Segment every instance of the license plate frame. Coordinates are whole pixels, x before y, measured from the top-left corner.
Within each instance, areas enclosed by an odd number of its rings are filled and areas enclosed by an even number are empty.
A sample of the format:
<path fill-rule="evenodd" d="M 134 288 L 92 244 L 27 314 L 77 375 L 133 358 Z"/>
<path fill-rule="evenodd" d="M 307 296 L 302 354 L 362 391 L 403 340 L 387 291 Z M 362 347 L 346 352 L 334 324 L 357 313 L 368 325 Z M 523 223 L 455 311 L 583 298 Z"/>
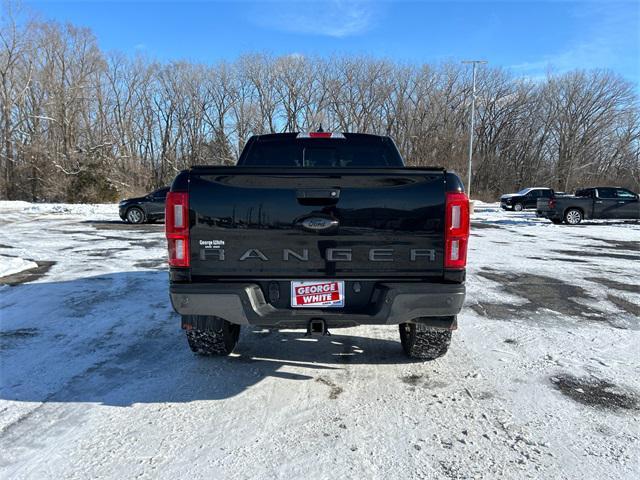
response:
<path fill-rule="evenodd" d="M 297 280 L 291 282 L 291 299 L 290 303 L 292 308 L 343 308 L 345 301 L 345 282 L 342 280 Z"/>

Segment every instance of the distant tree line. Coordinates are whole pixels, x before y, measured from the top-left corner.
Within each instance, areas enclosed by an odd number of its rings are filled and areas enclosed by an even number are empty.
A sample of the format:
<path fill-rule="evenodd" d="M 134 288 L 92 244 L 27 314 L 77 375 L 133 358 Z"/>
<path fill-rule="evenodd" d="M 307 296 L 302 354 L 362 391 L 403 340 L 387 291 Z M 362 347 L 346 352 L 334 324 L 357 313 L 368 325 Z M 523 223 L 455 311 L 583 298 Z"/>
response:
<path fill-rule="evenodd" d="M 101 51 L 90 29 L 18 18 L 6 7 L 0 26 L 0 138 L 1 198 L 37 201 L 108 201 L 169 183 L 178 171 L 194 164 L 233 164 L 247 139 L 254 134 L 315 129 L 321 124 L 327 130 L 384 134 L 393 137 L 409 165 L 439 165 L 466 176 L 471 92 L 470 74 L 466 66 L 455 63 L 413 65 L 367 57 L 337 56 L 327 58 L 249 54 L 232 61 L 208 65 L 179 61 L 167 63 Z M 527 186 L 549 186 L 564 191 L 591 184 L 617 184 L 637 189 L 640 182 L 640 121 L 638 91 L 631 83 L 608 71 L 575 71 L 534 81 L 518 78 L 499 68 L 481 68 L 478 78 L 473 180 L 475 197 L 489 198 Z"/>

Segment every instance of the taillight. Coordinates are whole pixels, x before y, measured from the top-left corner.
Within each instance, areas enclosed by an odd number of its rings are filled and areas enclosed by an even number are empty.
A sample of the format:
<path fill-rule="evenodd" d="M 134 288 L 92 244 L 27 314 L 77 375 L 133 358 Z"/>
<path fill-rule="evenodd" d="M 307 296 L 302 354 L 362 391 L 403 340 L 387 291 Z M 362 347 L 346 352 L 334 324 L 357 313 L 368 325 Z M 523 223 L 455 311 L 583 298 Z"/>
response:
<path fill-rule="evenodd" d="M 177 267 L 190 267 L 189 234 L 189 217 L 188 194 L 183 192 L 169 192 L 166 198 L 165 211 L 165 228 L 169 254 L 169 265 Z"/>
<path fill-rule="evenodd" d="M 548 206 L 550 209 L 554 209 L 556 206 L 556 202 L 555 198 L 550 198 L 548 202 Z"/>
<path fill-rule="evenodd" d="M 467 251 L 467 246 L 468 242 L 470 221 L 469 216 L 469 201 L 467 195 L 461 192 L 448 192 L 446 195 L 446 212 L 445 235 L 445 260 L 444 264 L 445 268 L 457 269 L 466 267 Z"/>

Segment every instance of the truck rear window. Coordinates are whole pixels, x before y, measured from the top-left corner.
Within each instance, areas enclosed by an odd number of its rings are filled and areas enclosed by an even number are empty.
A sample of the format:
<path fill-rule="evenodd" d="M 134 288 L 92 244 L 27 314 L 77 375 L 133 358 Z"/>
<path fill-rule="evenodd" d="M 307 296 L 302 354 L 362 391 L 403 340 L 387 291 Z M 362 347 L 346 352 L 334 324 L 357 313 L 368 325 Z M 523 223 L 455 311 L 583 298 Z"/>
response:
<path fill-rule="evenodd" d="M 357 138 L 349 137 L 344 139 L 296 138 L 283 138 L 261 139 L 250 143 L 239 160 L 238 165 L 243 166 L 305 167 L 312 168 L 358 168 L 381 167 L 403 167 L 403 162 L 393 142 L 386 137 L 373 137 L 369 138 Z"/>

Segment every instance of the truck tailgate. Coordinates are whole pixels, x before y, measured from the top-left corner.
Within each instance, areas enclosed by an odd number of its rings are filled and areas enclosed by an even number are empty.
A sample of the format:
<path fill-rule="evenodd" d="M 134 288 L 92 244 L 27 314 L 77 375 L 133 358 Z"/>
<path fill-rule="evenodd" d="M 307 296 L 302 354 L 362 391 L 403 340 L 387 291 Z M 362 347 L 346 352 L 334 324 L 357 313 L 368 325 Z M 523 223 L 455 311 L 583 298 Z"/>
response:
<path fill-rule="evenodd" d="M 548 198 L 541 198 L 537 200 L 536 205 L 536 214 L 540 216 L 544 214 L 544 215 L 548 214 L 553 211 L 555 207 L 550 206 L 550 199 Z"/>
<path fill-rule="evenodd" d="M 241 167 L 198 167 L 191 169 L 189 184 L 189 207 L 192 217 L 190 235 L 191 273 L 193 277 L 310 278 L 423 277 L 442 276 L 444 262 L 445 170 L 408 168 L 350 169 L 279 169 L 276 174 L 271 168 Z"/>

